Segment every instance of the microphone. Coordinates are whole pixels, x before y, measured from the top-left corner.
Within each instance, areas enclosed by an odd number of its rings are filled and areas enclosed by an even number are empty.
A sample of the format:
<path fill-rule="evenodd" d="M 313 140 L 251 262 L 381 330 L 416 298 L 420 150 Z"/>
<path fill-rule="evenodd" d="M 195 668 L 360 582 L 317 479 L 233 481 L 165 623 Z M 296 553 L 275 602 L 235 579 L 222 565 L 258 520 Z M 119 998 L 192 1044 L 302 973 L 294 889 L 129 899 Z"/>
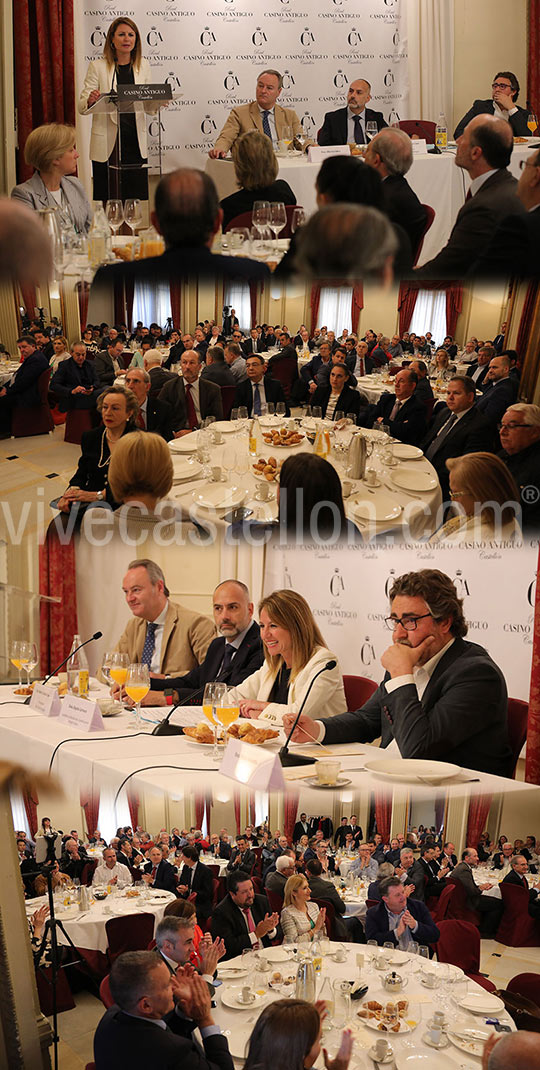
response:
<path fill-rule="evenodd" d="M 156 725 L 151 734 L 154 735 L 170 735 L 183 734 L 183 726 L 170 724 L 170 718 L 177 708 L 184 705 L 197 695 L 204 691 L 205 683 L 202 686 L 192 691 L 180 701 L 171 707 L 166 717 Z"/>
<path fill-rule="evenodd" d="M 314 764 L 316 759 L 309 757 L 298 755 L 291 755 L 288 750 L 289 743 L 298 723 L 300 717 L 315 680 L 324 672 L 334 669 L 337 664 L 337 660 L 333 659 L 327 662 L 315 675 L 311 681 L 305 696 L 284 745 L 279 752 L 279 757 L 282 767 L 287 767 L 301 765 Z"/>
<path fill-rule="evenodd" d="M 68 662 L 72 655 L 91 642 L 100 639 L 103 633 L 101 631 L 97 631 L 88 639 L 76 647 L 74 651 L 70 651 L 68 655 L 60 663 L 53 672 L 49 673 L 44 680 L 42 684 L 46 685 L 51 678 L 55 676 L 58 671 Z M 25 700 L 25 704 L 29 704 L 30 696 Z"/>

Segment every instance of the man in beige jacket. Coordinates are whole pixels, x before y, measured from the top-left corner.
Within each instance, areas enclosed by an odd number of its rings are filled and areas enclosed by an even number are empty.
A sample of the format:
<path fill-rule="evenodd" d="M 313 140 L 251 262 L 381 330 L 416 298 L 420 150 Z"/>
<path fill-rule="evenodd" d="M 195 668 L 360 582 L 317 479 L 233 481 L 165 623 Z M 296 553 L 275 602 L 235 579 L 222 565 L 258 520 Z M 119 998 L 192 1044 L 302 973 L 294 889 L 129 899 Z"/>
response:
<path fill-rule="evenodd" d="M 209 152 L 210 158 L 223 158 L 240 135 L 250 130 L 255 129 L 271 138 L 274 150 L 284 135 L 284 127 L 290 127 L 293 136 L 304 134 L 299 119 L 294 109 L 285 108 L 276 103 L 283 86 L 282 74 L 274 70 L 266 70 L 259 75 L 256 85 L 255 101 L 232 109 L 223 127 L 213 148 Z M 304 147 L 306 149 L 314 141 L 307 141 Z"/>
<path fill-rule="evenodd" d="M 140 662 L 148 665 L 152 677 L 185 674 L 203 661 L 210 643 L 216 634 L 214 623 L 207 617 L 169 601 L 169 593 L 162 570 L 156 563 L 148 559 L 130 561 L 123 583 L 123 590 L 133 618 L 127 625 L 115 649 L 129 654 L 130 663 Z"/>

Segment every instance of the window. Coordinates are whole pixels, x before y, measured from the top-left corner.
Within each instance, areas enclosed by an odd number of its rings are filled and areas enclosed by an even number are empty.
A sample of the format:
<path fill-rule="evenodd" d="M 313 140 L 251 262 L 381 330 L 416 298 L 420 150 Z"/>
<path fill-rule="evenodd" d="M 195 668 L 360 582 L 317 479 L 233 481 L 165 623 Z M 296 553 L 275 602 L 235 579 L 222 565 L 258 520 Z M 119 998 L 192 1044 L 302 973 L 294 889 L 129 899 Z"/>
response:
<path fill-rule="evenodd" d="M 336 336 L 340 336 L 343 329 L 352 330 L 352 303 L 353 289 L 349 287 L 338 287 L 328 288 L 324 287 L 321 291 L 318 318 L 318 326 L 326 324 L 330 330 L 333 330 Z"/>
<path fill-rule="evenodd" d="M 419 290 L 411 322 L 408 331 L 423 335 L 430 330 L 437 344 L 441 344 L 447 333 L 446 304 L 446 291 L 425 291 Z"/>
<path fill-rule="evenodd" d="M 136 323 L 139 319 L 147 327 L 153 322 L 164 325 L 171 314 L 171 305 L 170 286 L 168 281 L 154 282 L 146 278 L 143 282 L 135 282 L 132 316 L 132 322 Z"/>
<path fill-rule="evenodd" d="M 238 282 L 229 282 L 225 284 L 224 295 L 224 304 L 234 309 L 237 318 L 239 322 L 239 327 L 244 331 L 248 329 L 251 325 L 251 304 L 249 284 Z"/>

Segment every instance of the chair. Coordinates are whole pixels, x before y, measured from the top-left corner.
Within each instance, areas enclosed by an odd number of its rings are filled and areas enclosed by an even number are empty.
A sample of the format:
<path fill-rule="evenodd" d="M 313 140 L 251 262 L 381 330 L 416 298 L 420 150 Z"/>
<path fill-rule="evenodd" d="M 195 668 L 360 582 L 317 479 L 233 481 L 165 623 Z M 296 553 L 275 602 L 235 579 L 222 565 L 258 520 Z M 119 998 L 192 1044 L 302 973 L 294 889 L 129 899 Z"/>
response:
<path fill-rule="evenodd" d="M 258 894 L 264 894 L 264 891 L 262 883 L 262 879 L 253 875 L 253 872 L 251 875 L 251 879 L 255 893 Z"/>
<path fill-rule="evenodd" d="M 11 437 L 16 438 L 47 434 L 54 429 L 54 423 L 48 401 L 48 390 L 51 370 L 47 367 L 39 376 L 37 385 L 40 400 L 37 405 L 27 407 L 16 405 L 12 408 L 11 431 Z"/>
<path fill-rule="evenodd" d="M 108 1009 L 115 1003 L 110 989 L 109 974 L 107 974 L 100 983 L 99 990 L 99 996 L 106 1009 Z"/>
<path fill-rule="evenodd" d="M 109 919 L 106 924 L 106 931 L 108 944 L 106 953 L 110 965 L 123 952 L 135 950 L 146 950 L 147 946 L 153 935 L 155 918 L 153 914 L 144 913 L 134 915 Z"/>
<path fill-rule="evenodd" d="M 343 682 L 347 704 L 347 711 L 350 712 L 361 708 L 377 689 L 377 684 L 372 680 L 362 676 L 348 675 L 343 675 Z"/>
<path fill-rule="evenodd" d="M 286 400 L 290 400 L 292 386 L 298 378 L 298 368 L 297 359 L 293 360 L 286 358 L 281 360 L 278 354 L 274 354 L 272 358 L 272 363 L 269 374 L 271 378 L 281 383 Z"/>
<path fill-rule="evenodd" d="M 250 229 L 252 225 L 252 211 L 248 211 L 240 214 L 228 223 L 225 229 L 225 233 L 233 228 L 242 227 L 246 227 Z M 286 225 L 278 236 L 281 238 L 291 238 L 293 233 L 291 228 L 293 212 L 296 207 L 303 207 L 298 205 L 285 205 L 287 220 Z"/>
<path fill-rule="evenodd" d="M 445 919 L 449 912 L 450 904 L 455 892 L 455 885 L 450 883 L 449 883 L 438 898 L 436 905 L 433 911 L 431 911 L 433 921 L 437 923 Z"/>
<path fill-rule="evenodd" d="M 219 865 L 215 864 L 209 864 L 207 867 L 211 874 L 214 880 L 218 880 L 220 875 L 220 869 Z"/>
<path fill-rule="evenodd" d="M 267 888 L 265 888 L 265 892 L 271 911 L 281 913 L 283 906 L 283 897 L 278 893 Z"/>
<path fill-rule="evenodd" d="M 90 1062 L 92 1063 L 87 1063 L 85 1067 L 85 1070 L 96 1070 L 96 1066 L 95 1062 Z"/>
<path fill-rule="evenodd" d="M 36 984 L 40 1008 L 43 1014 L 47 1017 L 53 1014 L 52 997 L 52 967 L 49 966 L 35 969 Z M 75 1008 L 75 1003 L 66 974 L 64 969 L 59 969 L 57 976 L 57 1011 L 62 1012 Z"/>
<path fill-rule="evenodd" d="M 520 995 L 530 1000 L 540 1007 L 540 973 L 523 973 L 515 976 L 508 982 L 507 989 Z"/>
<path fill-rule="evenodd" d="M 229 420 L 231 411 L 233 407 L 236 391 L 236 385 L 222 385 L 220 388 L 221 392 L 223 413 L 223 420 Z"/>
<path fill-rule="evenodd" d="M 92 883 L 93 877 L 98 864 L 98 859 L 91 859 L 85 865 L 81 873 L 80 883 L 89 887 Z"/>
<path fill-rule="evenodd" d="M 499 885 L 504 906 L 504 910 L 496 936 L 497 941 L 510 947 L 540 947 L 540 927 L 537 923 L 528 913 L 529 895 L 528 890 L 518 885 L 503 881 Z"/>
<path fill-rule="evenodd" d="M 509 769 L 506 775 L 510 778 L 515 778 L 515 773 L 518 760 L 522 749 L 526 741 L 527 735 L 528 712 L 529 710 L 528 703 L 522 700 L 512 698 L 508 698 L 508 721 L 507 719 L 509 743 L 512 753 L 509 765 Z"/>
<path fill-rule="evenodd" d="M 430 205 L 422 204 L 426 212 L 426 222 L 423 230 L 421 234 L 414 260 L 413 266 L 416 266 L 421 253 L 425 237 L 432 225 L 436 214 L 434 209 Z"/>
<path fill-rule="evenodd" d="M 334 906 L 330 901 L 323 899 L 317 899 L 315 898 L 311 901 L 318 905 L 320 909 L 324 908 L 326 912 L 325 921 L 326 932 L 328 937 L 331 941 L 337 940 L 335 920 L 336 920 L 336 915 Z"/>
<path fill-rule="evenodd" d="M 415 135 L 420 138 L 424 138 L 428 144 L 435 144 L 436 122 L 425 120 L 399 120 L 399 128 L 405 131 L 411 137 Z"/>
<path fill-rule="evenodd" d="M 218 901 L 218 897 L 220 885 L 218 878 L 214 877 L 213 880 L 213 887 L 212 906 L 214 909 L 217 905 Z"/>
<path fill-rule="evenodd" d="M 464 886 L 459 879 L 448 877 L 448 883 L 452 885 L 455 890 L 446 914 L 450 919 L 464 921 L 478 927 L 480 920 L 478 913 L 467 906 L 467 898 Z"/>
<path fill-rule="evenodd" d="M 64 441 L 80 445 L 83 432 L 93 429 L 91 411 L 84 409 L 68 410 L 66 417 Z"/>
<path fill-rule="evenodd" d="M 436 944 L 432 945 L 436 953 L 439 962 L 450 963 L 461 968 L 467 976 L 488 991 L 495 991 L 496 987 L 489 979 L 482 976 L 479 971 L 480 965 L 480 935 L 478 929 L 468 922 L 455 920 L 443 920 L 438 925 L 440 936 Z"/>

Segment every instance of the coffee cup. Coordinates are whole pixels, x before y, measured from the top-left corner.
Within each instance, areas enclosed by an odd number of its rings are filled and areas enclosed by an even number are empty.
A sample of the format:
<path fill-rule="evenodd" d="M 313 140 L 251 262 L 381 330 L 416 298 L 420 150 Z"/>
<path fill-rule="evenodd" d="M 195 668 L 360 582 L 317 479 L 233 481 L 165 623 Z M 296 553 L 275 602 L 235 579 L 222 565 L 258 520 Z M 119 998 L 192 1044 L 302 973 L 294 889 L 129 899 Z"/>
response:
<path fill-rule="evenodd" d="M 258 488 L 258 498 L 263 501 L 269 500 L 270 492 L 270 487 L 269 483 L 265 481 L 264 483 L 260 481 Z"/>
<path fill-rule="evenodd" d="M 315 771 L 319 785 L 335 785 L 338 779 L 341 766 L 340 762 L 335 760 L 326 759 L 315 762 Z"/>
<path fill-rule="evenodd" d="M 345 961 L 346 957 L 346 952 L 344 948 L 338 946 L 335 953 L 335 959 L 337 962 L 341 962 Z"/>
<path fill-rule="evenodd" d="M 433 1026 L 429 1031 L 429 1037 L 432 1044 L 437 1046 L 440 1044 L 442 1036 L 442 1030 L 440 1026 Z"/>
<path fill-rule="evenodd" d="M 439 986 L 439 980 L 435 973 L 431 972 L 425 972 L 422 977 L 422 983 L 427 987 L 433 989 Z"/>
<path fill-rule="evenodd" d="M 220 482 L 222 479 L 222 467 L 218 465 L 211 466 L 212 481 L 216 482 Z"/>
<path fill-rule="evenodd" d="M 388 1054 L 389 1048 L 389 1044 L 387 1040 L 383 1038 L 381 1038 L 376 1041 L 374 1045 L 374 1049 L 377 1061 L 381 1061 L 385 1059 Z"/>
<path fill-rule="evenodd" d="M 368 486 L 375 486 L 377 482 L 377 475 L 376 470 L 372 468 L 367 468 L 365 474 L 365 480 Z"/>
<path fill-rule="evenodd" d="M 223 443 L 224 439 L 223 433 L 219 431 L 213 431 L 213 440 L 214 444 L 218 445 Z"/>
<path fill-rule="evenodd" d="M 344 480 L 342 483 L 342 491 L 343 497 L 347 497 L 351 494 L 353 487 L 353 483 L 349 480 Z"/>
<path fill-rule="evenodd" d="M 249 986 L 242 986 L 241 993 L 241 997 L 240 995 L 241 1002 L 245 1003 L 249 1003 L 253 1002 L 254 998 L 255 998 Z"/>
<path fill-rule="evenodd" d="M 433 1026 L 442 1028 L 444 1024 L 445 1018 L 444 1012 L 440 1011 L 435 1011 L 433 1015 Z"/>

